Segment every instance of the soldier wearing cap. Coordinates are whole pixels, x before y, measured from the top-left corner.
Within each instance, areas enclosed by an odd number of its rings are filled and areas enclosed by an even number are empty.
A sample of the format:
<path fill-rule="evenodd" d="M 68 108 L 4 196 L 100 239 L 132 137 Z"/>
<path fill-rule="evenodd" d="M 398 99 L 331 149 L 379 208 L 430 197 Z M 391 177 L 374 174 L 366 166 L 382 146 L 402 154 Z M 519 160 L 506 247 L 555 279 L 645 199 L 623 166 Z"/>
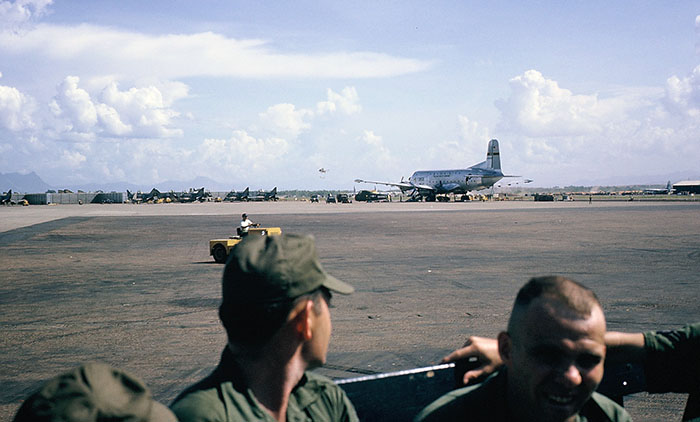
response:
<path fill-rule="evenodd" d="M 170 406 L 181 422 L 198 421 L 358 421 L 355 410 L 343 391 L 328 379 L 307 371 L 325 363 L 331 328 L 329 305 L 332 291 L 349 295 L 354 289 L 347 284 L 327 274 L 320 265 L 312 236 L 285 234 L 280 236 L 248 237 L 234 248 L 224 270 L 222 286 L 222 299 L 219 315 L 228 337 L 228 343 L 224 350 L 219 364 L 212 374 L 184 391 Z"/>
<path fill-rule="evenodd" d="M 27 398 L 16 414 L 13 422 L 34 422 L 51 421 L 74 422 L 113 422 L 120 421 L 143 422 L 177 422 L 175 415 L 164 405 L 153 400 L 149 390 L 141 380 L 121 370 L 102 363 L 87 363 L 48 381 L 37 391 Z"/>

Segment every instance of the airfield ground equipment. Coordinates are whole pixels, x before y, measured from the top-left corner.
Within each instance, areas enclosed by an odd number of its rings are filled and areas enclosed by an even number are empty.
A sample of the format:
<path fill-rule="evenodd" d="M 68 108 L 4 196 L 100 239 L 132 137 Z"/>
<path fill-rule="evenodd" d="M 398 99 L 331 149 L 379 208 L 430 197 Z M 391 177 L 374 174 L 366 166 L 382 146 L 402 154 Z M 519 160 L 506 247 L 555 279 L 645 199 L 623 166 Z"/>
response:
<path fill-rule="evenodd" d="M 536 201 L 541 202 L 539 201 L 546 202 L 553 202 L 554 200 L 554 196 L 550 194 L 540 194 L 536 193 L 534 196 L 534 201 Z"/>
<path fill-rule="evenodd" d="M 225 263 L 227 259 L 231 249 L 243 239 L 241 236 L 233 236 L 223 239 L 214 239 L 209 241 L 210 254 L 217 263 Z M 248 236 L 266 236 L 281 235 L 281 227 L 271 227 L 263 228 L 259 227 L 257 228 L 249 228 L 248 232 Z"/>

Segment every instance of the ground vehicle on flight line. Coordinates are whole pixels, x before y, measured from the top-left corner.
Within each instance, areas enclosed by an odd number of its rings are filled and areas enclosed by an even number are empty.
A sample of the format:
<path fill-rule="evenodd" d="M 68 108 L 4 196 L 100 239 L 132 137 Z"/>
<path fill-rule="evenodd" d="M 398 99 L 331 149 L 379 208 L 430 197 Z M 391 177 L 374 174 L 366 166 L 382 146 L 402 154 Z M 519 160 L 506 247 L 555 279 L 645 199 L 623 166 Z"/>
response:
<path fill-rule="evenodd" d="M 390 201 L 389 194 L 381 193 L 373 191 L 366 190 L 362 190 L 355 195 L 355 201 L 378 202 L 386 202 Z"/>
<path fill-rule="evenodd" d="M 217 263 L 225 263 L 232 248 L 237 244 L 242 241 L 243 237 L 238 235 L 236 236 L 231 236 L 228 238 L 209 240 L 209 246 L 210 254 Z M 249 228 L 247 236 L 272 236 L 281 234 L 281 227 L 267 227 L 265 228 L 259 227 Z"/>
<path fill-rule="evenodd" d="M 521 177 L 502 174 L 498 140 L 493 139 L 488 142 L 486 160 L 465 169 L 415 171 L 407 181 L 402 180 L 396 183 L 355 179 L 355 183 L 371 183 L 398 187 L 402 193 L 408 194 L 414 200 L 437 201 L 438 195 L 455 194 L 466 194 L 471 191 L 485 189 L 491 187 L 501 179 L 507 177 Z"/>

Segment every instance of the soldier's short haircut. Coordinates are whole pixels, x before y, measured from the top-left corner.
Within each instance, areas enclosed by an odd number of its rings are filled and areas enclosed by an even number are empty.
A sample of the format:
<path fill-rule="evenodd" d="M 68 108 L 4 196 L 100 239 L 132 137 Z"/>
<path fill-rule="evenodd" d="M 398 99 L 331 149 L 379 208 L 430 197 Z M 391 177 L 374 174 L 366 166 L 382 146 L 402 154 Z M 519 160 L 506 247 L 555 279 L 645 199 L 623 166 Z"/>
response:
<path fill-rule="evenodd" d="M 560 276 L 543 276 L 531 278 L 519 291 L 516 297 L 508 326 L 508 331 L 512 333 L 524 312 L 534 300 L 540 297 L 555 301 L 563 305 L 574 314 L 583 318 L 588 318 L 595 307 L 602 307 L 596 295 L 592 290 L 578 282 L 568 278 Z"/>

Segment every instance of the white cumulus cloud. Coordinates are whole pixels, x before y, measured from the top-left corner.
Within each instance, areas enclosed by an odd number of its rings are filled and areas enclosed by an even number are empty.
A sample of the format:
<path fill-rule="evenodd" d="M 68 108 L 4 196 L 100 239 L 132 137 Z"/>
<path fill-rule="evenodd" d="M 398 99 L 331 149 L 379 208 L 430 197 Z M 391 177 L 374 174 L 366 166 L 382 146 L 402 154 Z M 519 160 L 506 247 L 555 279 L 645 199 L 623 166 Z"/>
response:
<path fill-rule="evenodd" d="M 85 135 L 93 138 L 98 136 L 111 137 L 150 137 L 155 138 L 181 136 L 183 133 L 181 129 L 172 128 L 174 118 L 178 117 L 179 113 L 170 107 L 174 101 L 185 96 L 188 91 L 180 84 L 169 84 L 174 90 L 165 95 L 156 86 L 134 87 L 122 92 L 116 82 L 111 82 L 95 96 L 79 86 L 80 78 L 69 75 L 58 88 L 58 93 L 50 104 L 53 114 L 63 122 L 62 131 Z"/>
<path fill-rule="evenodd" d="M 348 115 L 358 113 L 363 109 L 359 103 L 359 97 L 355 88 L 356 87 L 345 87 L 340 94 L 335 92 L 330 87 L 327 91 L 327 100 L 317 103 L 317 109 L 320 114 L 333 113 L 337 111 Z"/>
<path fill-rule="evenodd" d="M 96 111 L 103 126 L 107 134 L 122 136 L 132 133 L 133 129 L 132 125 L 126 124 L 121 120 L 119 113 L 115 108 L 106 104 L 100 103 L 95 106 Z"/>
<path fill-rule="evenodd" d="M 305 109 L 297 109 L 294 104 L 282 103 L 270 107 L 264 112 L 259 114 L 262 125 L 267 129 L 281 136 L 295 138 L 299 136 L 303 131 L 307 130 L 312 126 L 305 119 L 313 117 L 313 112 Z"/>
<path fill-rule="evenodd" d="M 668 172 L 669 168 L 687 169 L 695 167 L 700 151 L 697 135 L 700 131 L 700 65 L 685 77 L 671 76 L 666 82 L 665 90 L 661 87 L 619 88 L 600 94 L 576 93 L 560 86 L 556 81 L 544 78 L 540 72 L 532 70 L 510 80 L 511 91 L 509 97 L 495 103 L 502 113 L 498 128 L 513 145 L 515 155 L 505 161 L 507 166 L 513 165 L 529 177 L 549 184 L 547 173 L 578 174 L 580 178 L 589 180 L 614 178 L 623 164 L 627 174 L 647 174 Z M 530 163 L 547 163 L 547 167 Z"/>
<path fill-rule="evenodd" d="M 530 70 L 510 80 L 511 93 L 508 99 L 496 101 L 496 105 L 502 113 L 504 123 L 512 130 L 523 132 L 535 136 L 552 136 L 588 134 L 600 132 L 605 123 L 620 116 L 624 109 L 611 100 L 599 99 L 597 95 L 575 95 L 570 90 L 560 87 L 556 81 L 547 79 L 539 72 L 535 70 Z"/>
<path fill-rule="evenodd" d="M 286 140 L 277 137 L 265 138 L 258 138 L 242 130 L 235 130 L 229 139 L 205 139 L 197 155 L 199 164 L 207 167 L 215 174 L 228 178 L 241 178 L 241 174 L 249 177 L 259 175 L 275 166 L 284 165 L 278 162 L 288 153 L 290 145 Z"/>
<path fill-rule="evenodd" d="M 61 161 L 66 167 L 71 168 L 76 168 L 78 167 L 87 160 L 86 156 L 81 153 L 77 151 L 70 151 L 64 150 L 61 156 Z"/>
<path fill-rule="evenodd" d="M 0 85 L 0 127 L 4 127 L 12 131 L 18 131 L 33 127 L 32 115 L 35 106 L 33 99 L 20 92 L 17 88 Z"/>
<path fill-rule="evenodd" d="M 51 108 L 57 117 L 63 117 L 67 120 L 69 130 L 74 130 L 78 132 L 89 132 L 97 123 L 97 112 L 88 92 L 78 87 L 79 78 L 74 76 L 68 76 L 58 88 L 58 92 L 51 104 Z"/>
<path fill-rule="evenodd" d="M 684 78 L 680 78 L 674 75 L 667 80 L 666 89 L 666 99 L 672 110 L 679 111 L 684 114 L 691 117 L 700 117 L 700 66 L 697 66 L 690 75 Z"/>
<path fill-rule="evenodd" d="M 26 24 L 37 19 L 46 13 L 48 6 L 52 4 L 54 0 L 18 0 L 12 1 L 0 0 L 0 29 L 7 31 L 16 31 L 21 28 Z"/>

